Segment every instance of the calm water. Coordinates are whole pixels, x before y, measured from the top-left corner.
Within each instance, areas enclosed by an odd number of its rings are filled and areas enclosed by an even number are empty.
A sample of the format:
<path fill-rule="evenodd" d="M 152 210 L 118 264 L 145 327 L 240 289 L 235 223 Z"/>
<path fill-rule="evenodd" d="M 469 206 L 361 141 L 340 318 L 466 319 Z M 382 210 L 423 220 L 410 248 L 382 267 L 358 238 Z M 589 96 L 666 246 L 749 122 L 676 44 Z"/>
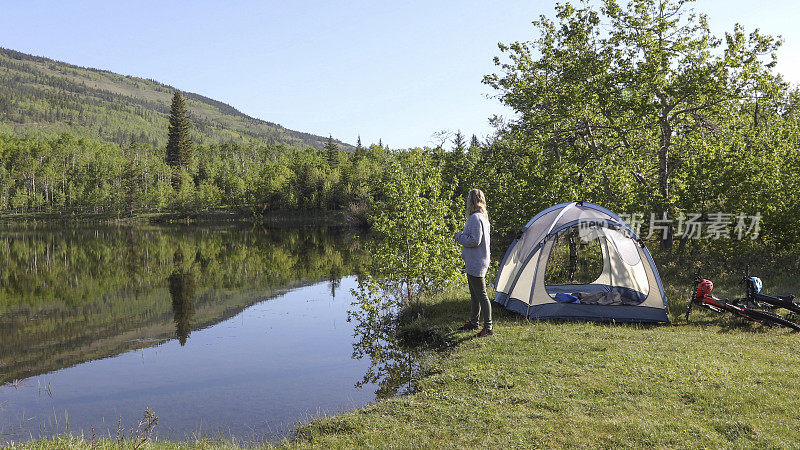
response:
<path fill-rule="evenodd" d="M 369 371 L 375 360 L 352 358 L 358 338 L 347 318 L 358 271 L 366 255 L 352 236 L 324 230 L 205 229 L 201 228 L 141 229 L 108 228 L 61 231 L 0 231 L 0 253 L 7 263 L 0 270 L 0 443 L 63 432 L 117 436 L 120 430 L 128 436 L 148 407 L 160 418 L 156 431 L 159 439 L 184 439 L 195 434 L 221 434 L 248 441 L 282 436 L 298 421 L 360 407 L 374 399 L 378 390 L 385 395 L 387 381 Z"/>

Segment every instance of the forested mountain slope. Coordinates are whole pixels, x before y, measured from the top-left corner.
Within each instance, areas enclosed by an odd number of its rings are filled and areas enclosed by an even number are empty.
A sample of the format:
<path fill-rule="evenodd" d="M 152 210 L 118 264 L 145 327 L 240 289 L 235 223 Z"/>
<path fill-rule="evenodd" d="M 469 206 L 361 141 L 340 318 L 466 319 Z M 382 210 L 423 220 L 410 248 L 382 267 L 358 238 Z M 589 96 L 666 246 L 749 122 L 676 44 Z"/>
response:
<path fill-rule="evenodd" d="M 50 136 L 66 131 L 86 137 L 98 137 L 118 144 L 145 143 L 160 147 L 165 144 L 171 98 L 175 88 L 147 79 L 121 75 L 106 71 L 80 67 L 7 49 L 0 48 L 0 130 L 37 136 Z M 277 124 L 249 117 L 229 105 L 194 93 L 182 92 L 187 104 L 193 127 L 193 139 L 200 144 L 256 141 L 267 144 L 285 143 L 294 146 L 307 145 L 321 150 L 327 138 L 287 129 Z M 341 149 L 350 149 L 347 145 L 339 143 Z"/>

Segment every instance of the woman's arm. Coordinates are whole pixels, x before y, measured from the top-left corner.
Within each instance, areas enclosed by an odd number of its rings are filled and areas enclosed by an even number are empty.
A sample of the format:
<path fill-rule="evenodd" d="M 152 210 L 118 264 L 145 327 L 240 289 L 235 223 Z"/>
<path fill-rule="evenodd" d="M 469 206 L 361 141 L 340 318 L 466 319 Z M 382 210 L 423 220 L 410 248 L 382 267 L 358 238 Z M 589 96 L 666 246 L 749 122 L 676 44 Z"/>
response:
<path fill-rule="evenodd" d="M 483 238 L 483 228 L 479 216 L 478 218 L 477 213 L 470 216 L 467 220 L 464 231 L 456 235 L 457 242 L 466 247 L 477 247 L 481 242 Z"/>

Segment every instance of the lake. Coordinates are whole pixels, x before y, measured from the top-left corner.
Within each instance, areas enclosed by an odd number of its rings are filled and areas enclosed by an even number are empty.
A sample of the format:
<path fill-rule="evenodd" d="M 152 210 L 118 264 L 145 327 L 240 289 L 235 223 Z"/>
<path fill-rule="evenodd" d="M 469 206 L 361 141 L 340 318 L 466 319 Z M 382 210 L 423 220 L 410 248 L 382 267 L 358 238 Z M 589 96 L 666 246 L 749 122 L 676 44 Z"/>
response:
<path fill-rule="evenodd" d="M 221 435 L 245 442 L 284 437 L 297 422 L 357 408 L 375 400 L 377 391 L 386 396 L 386 382 L 369 371 L 375 360 L 353 358 L 358 337 L 347 317 L 358 274 L 368 255 L 356 236 L 330 229 L 291 229 L 188 227 L 78 227 L 66 229 L 0 230 L 0 253 L 5 262 L 0 271 L 0 444 L 61 433 L 117 437 L 134 432 L 147 407 L 158 417 L 157 438 L 182 440 L 199 435 Z M 388 392 L 395 394 L 407 380 L 400 379 Z"/>

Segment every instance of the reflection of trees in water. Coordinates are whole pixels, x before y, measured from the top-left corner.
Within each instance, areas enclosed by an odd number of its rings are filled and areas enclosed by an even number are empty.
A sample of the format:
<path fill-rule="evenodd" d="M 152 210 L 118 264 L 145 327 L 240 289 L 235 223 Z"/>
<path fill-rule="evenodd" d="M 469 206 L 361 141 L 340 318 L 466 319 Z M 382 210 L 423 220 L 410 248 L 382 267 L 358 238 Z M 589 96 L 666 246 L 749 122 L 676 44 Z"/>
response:
<path fill-rule="evenodd" d="M 341 283 L 342 275 L 338 267 L 333 267 L 328 277 L 329 286 L 330 288 L 331 298 L 335 299 L 336 295 L 336 291 L 339 287 Z"/>
<path fill-rule="evenodd" d="M 126 336 L 146 331 L 161 339 L 177 332 L 184 342 L 191 328 L 214 322 L 252 303 L 250 296 L 233 295 L 220 299 L 202 294 L 218 290 L 237 292 L 256 289 L 272 292 L 305 281 L 337 279 L 360 271 L 369 257 L 362 247 L 363 241 L 340 230 L 321 228 L 275 229 L 257 227 L 244 229 L 225 226 L 114 227 L 75 227 L 0 230 L 0 382 L 52 370 L 126 350 L 143 344 L 126 340 Z M 177 266 L 175 254 L 179 249 L 181 253 Z"/>
<path fill-rule="evenodd" d="M 45 230 L 0 231 L 0 309 L 0 315 L 19 305 L 43 305 L 54 302 L 68 305 L 67 312 L 77 304 L 100 303 L 103 312 L 108 309 L 107 294 L 123 291 L 147 295 L 159 288 L 175 269 L 173 259 L 176 249 L 180 248 L 185 258 L 192 261 L 199 289 L 240 287 L 285 286 L 300 280 L 338 279 L 358 271 L 368 257 L 358 240 L 336 229 L 254 229 L 242 230 L 235 228 L 214 229 L 199 226 L 162 228 L 94 227 Z"/>
<path fill-rule="evenodd" d="M 365 284 L 370 281 L 359 280 L 359 286 L 355 293 L 356 300 L 348 314 L 348 321 L 355 323 L 354 332 L 353 357 L 359 359 L 368 357 L 371 365 L 362 379 L 355 387 L 362 387 L 368 384 L 377 384 L 376 397 L 381 398 L 391 397 L 399 394 L 410 393 L 413 389 L 413 383 L 420 371 L 419 359 L 408 349 L 403 347 L 398 338 L 399 322 L 397 318 L 398 307 L 389 296 L 372 295 Z"/>
<path fill-rule="evenodd" d="M 181 346 L 185 345 L 191 330 L 191 319 L 194 314 L 195 277 L 190 268 L 188 269 L 183 266 L 183 252 L 179 249 L 175 251 L 173 259 L 174 269 L 168 279 L 169 290 L 172 301 L 172 306 L 176 328 L 176 334 L 179 339 Z"/>

